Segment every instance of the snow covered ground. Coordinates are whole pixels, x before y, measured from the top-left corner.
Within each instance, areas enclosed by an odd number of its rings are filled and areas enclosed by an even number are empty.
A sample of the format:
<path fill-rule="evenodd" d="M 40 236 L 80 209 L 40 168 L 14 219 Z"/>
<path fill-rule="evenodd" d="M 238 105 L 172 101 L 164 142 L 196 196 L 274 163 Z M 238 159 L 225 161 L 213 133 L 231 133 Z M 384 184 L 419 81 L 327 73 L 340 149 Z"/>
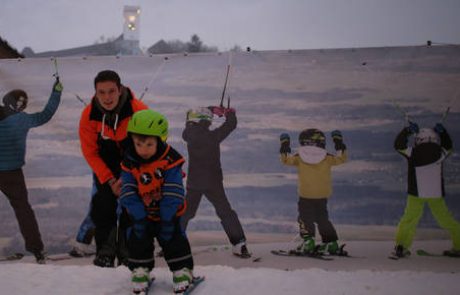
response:
<path fill-rule="evenodd" d="M 414 294 L 423 295 L 458 294 L 458 281 L 460 277 L 460 259 L 443 257 L 423 257 L 414 255 L 407 259 L 396 261 L 386 258 L 394 242 L 388 241 L 347 241 L 347 248 L 355 258 L 335 258 L 332 262 L 300 257 L 281 257 L 270 254 L 270 249 L 288 249 L 296 244 L 289 242 L 266 243 L 266 241 L 250 244 L 250 249 L 253 253 L 253 258 L 261 258 L 256 262 L 252 259 L 240 259 L 230 255 L 230 247 L 225 245 L 203 246 L 194 247 L 195 275 L 205 275 L 206 281 L 195 290 L 193 294 L 243 294 L 250 295 L 271 294 L 275 295 L 304 294 L 357 294 Z M 46 265 L 36 265 L 32 256 L 27 256 L 21 261 L 0 263 L 0 274 L 1 294 L 31 294 L 35 295 L 64 294 L 130 294 L 130 273 L 127 268 L 103 269 L 91 265 L 91 258 L 76 259 L 50 262 Z M 172 277 L 162 258 L 157 258 L 157 266 L 153 272 L 156 278 L 155 286 L 152 294 L 172 294 Z M 450 247 L 448 240 L 416 240 L 413 249 L 422 248 L 435 252 L 439 252 Z M 200 244 L 193 236 L 191 241 Z"/>
<path fill-rule="evenodd" d="M 281 294 L 287 295 L 292 294 L 329 294 L 333 295 L 344 294 L 356 295 L 365 294 L 412 294 L 425 295 L 458 294 L 458 281 L 460 277 L 459 273 L 444 273 L 401 271 L 383 271 L 361 270 L 348 272 L 344 271 L 330 271 L 318 268 L 314 268 L 291 271 L 286 271 L 270 268 L 246 268 L 236 269 L 228 266 L 215 265 L 211 266 L 196 266 L 195 273 L 206 276 L 206 281 L 195 289 L 194 294 L 242 294 L 251 295 L 272 294 L 276 295 Z M 0 282 L 2 286 L 2 294 L 32 294 L 36 295 L 63 294 L 84 294 L 88 295 L 115 294 L 129 294 L 129 272 L 126 268 L 108 269 L 100 269 L 93 266 L 66 266 L 26 264 L 20 264 L 0 265 Z M 172 294 L 172 278 L 170 273 L 166 268 L 162 267 L 155 270 L 156 281 L 151 294 Z"/>

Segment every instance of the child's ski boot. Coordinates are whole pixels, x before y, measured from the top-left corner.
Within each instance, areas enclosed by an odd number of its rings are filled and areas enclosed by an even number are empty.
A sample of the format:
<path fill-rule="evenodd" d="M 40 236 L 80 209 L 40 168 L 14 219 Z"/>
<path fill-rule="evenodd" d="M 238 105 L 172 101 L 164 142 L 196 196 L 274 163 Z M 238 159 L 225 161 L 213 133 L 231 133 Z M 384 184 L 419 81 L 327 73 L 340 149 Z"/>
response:
<path fill-rule="evenodd" d="M 318 251 L 323 254 L 333 255 L 340 256 L 348 256 L 348 252 L 343 249 L 345 245 L 345 244 L 339 246 L 338 242 L 336 241 L 331 241 L 333 242 L 322 243 L 319 247 Z"/>
<path fill-rule="evenodd" d="M 403 258 L 407 257 L 411 255 L 411 252 L 407 249 L 405 248 L 401 245 L 397 245 L 395 248 L 393 255 L 398 258 Z"/>
<path fill-rule="evenodd" d="M 148 269 L 143 267 L 138 267 L 133 270 L 131 279 L 132 285 L 132 294 L 147 294 L 148 288 L 149 290 L 151 280 L 150 278 L 150 274 Z"/>
<path fill-rule="evenodd" d="M 243 258 L 249 258 L 251 257 L 251 253 L 249 251 L 245 242 L 241 242 L 237 244 L 232 246 L 232 253 L 236 256 Z"/>
<path fill-rule="evenodd" d="M 37 263 L 40 264 L 46 264 L 47 254 L 44 250 L 40 250 L 42 251 L 38 251 L 34 253 L 34 257 L 35 257 Z"/>
<path fill-rule="evenodd" d="M 174 271 L 173 274 L 173 289 L 174 293 L 179 294 L 181 294 L 185 292 L 189 287 L 192 282 L 193 278 L 193 274 L 191 270 L 185 267 L 180 270 Z"/>
<path fill-rule="evenodd" d="M 307 255 L 308 254 L 314 254 L 317 250 L 315 245 L 315 241 L 312 236 L 307 235 L 302 237 L 303 239 L 302 243 L 296 248 L 296 251 L 299 253 Z"/>

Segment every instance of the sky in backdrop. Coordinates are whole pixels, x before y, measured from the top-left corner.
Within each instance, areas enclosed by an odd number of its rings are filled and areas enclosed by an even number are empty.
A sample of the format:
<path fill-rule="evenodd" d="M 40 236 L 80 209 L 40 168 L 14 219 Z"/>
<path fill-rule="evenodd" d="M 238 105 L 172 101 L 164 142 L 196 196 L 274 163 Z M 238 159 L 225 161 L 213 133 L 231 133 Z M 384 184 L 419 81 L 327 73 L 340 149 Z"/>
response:
<path fill-rule="evenodd" d="M 105 39 L 119 36 L 122 32 L 123 18 L 122 14 L 124 5 L 139 5 L 141 9 L 140 42 L 142 48 L 146 49 L 161 39 L 189 41 L 192 34 L 197 34 L 207 46 L 217 46 L 222 52 L 237 45 L 243 48 L 248 46 L 257 50 L 369 47 L 418 45 L 426 44 L 427 40 L 440 43 L 460 44 L 460 0 L 239 0 L 48 0 L 0 0 L 0 36 L 20 52 L 27 45 L 36 52 L 65 49 L 93 44 L 103 36 Z"/>

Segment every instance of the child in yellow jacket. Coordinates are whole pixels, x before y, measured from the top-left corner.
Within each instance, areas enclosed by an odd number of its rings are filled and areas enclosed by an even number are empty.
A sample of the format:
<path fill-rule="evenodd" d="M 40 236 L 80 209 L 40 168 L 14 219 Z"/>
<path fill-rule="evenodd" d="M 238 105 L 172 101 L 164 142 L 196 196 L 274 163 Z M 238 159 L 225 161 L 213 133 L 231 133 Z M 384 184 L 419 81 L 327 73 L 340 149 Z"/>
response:
<path fill-rule="evenodd" d="M 339 247 L 337 234 L 333 225 L 329 219 L 327 207 L 328 199 L 332 193 L 332 181 L 331 174 L 332 166 L 339 165 L 343 163 L 347 160 L 346 147 L 343 141 L 341 132 L 337 130 L 333 131 L 332 135 L 337 155 L 327 154 L 326 147 L 326 141 L 324 133 L 317 129 L 305 129 L 300 133 L 299 138 L 300 147 L 297 154 L 291 155 L 290 142 L 289 135 L 285 133 L 281 134 L 280 139 L 281 144 L 280 153 L 280 158 L 282 163 L 289 166 L 296 166 L 298 171 L 298 192 L 299 196 L 298 207 L 298 219 L 300 231 L 300 235 L 303 240 L 301 245 L 297 247 L 297 251 L 307 254 L 311 254 L 318 251 L 332 255 L 346 255 L 343 247 Z M 322 239 L 322 244 L 318 246 L 315 245 L 315 222 Z"/>

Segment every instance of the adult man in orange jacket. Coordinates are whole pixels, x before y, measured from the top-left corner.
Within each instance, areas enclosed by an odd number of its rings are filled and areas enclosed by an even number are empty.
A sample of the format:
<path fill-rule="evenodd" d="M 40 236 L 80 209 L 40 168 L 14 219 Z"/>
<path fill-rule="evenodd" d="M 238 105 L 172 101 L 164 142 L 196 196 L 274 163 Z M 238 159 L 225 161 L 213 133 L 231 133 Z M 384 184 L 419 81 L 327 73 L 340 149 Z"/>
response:
<path fill-rule="evenodd" d="M 94 80 L 95 94 L 90 104 L 83 110 L 80 121 L 79 134 L 82 152 L 93 173 L 95 189 L 92 197 L 90 209 L 90 216 L 95 225 L 96 257 L 93 262 L 96 266 L 107 267 L 113 267 L 117 250 L 115 241 L 117 236 L 117 198 L 120 194 L 121 182 L 119 178 L 121 170 L 120 165 L 127 136 L 127 128 L 128 122 L 133 113 L 139 110 L 147 109 L 147 106 L 136 98 L 130 89 L 122 85 L 120 77 L 115 71 L 105 70 L 98 73 Z"/>

